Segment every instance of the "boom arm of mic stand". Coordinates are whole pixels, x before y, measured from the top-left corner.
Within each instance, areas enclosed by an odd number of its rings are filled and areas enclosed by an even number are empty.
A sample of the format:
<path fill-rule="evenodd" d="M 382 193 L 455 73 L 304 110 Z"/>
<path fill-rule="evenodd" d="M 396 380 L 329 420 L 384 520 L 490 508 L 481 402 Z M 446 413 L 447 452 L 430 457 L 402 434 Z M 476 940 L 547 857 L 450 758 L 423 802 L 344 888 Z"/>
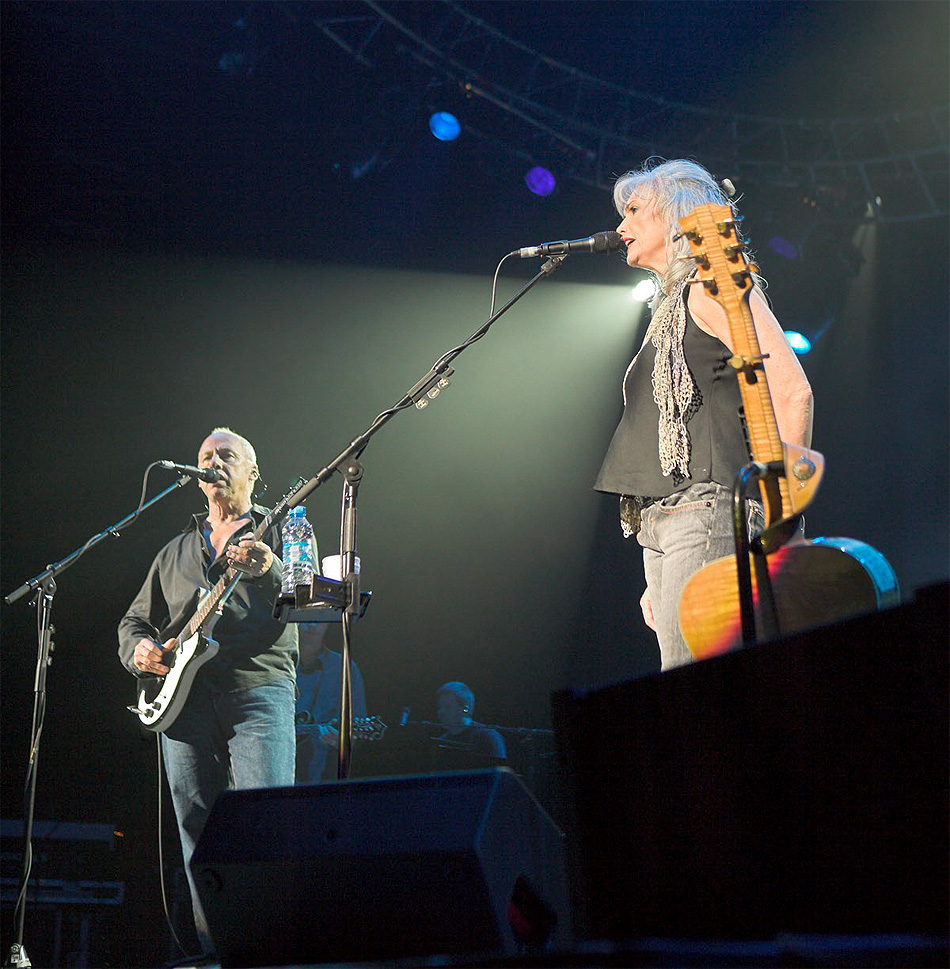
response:
<path fill-rule="evenodd" d="M 379 414 L 368 428 L 356 438 L 328 464 L 302 485 L 288 500 L 288 507 L 300 504 L 318 488 L 331 478 L 334 472 L 352 457 L 361 454 L 375 433 L 400 411 L 412 406 L 416 401 L 450 371 L 449 366 L 466 348 L 486 335 L 491 326 L 544 277 L 549 275 L 565 261 L 567 254 L 561 254 L 548 258 L 537 274 L 463 343 L 442 355 L 424 377 L 419 380 L 396 404 Z"/>
<path fill-rule="evenodd" d="M 163 498 L 172 491 L 185 485 L 192 479 L 184 474 L 176 482 L 165 489 L 135 511 L 91 538 L 60 561 L 47 567 L 44 571 L 30 579 L 4 598 L 4 603 L 10 605 L 27 593 L 40 587 L 49 579 L 53 579 L 68 568 L 83 554 L 108 536 L 119 537 L 120 530 L 137 518 L 141 513 Z"/>
<path fill-rule="evenodd" d="M 495 322 L 538 282 L 562 264 L 568 254 L 560 254 L 548 258 L 535 276 L 463 343 L 443 354 L 423 377 L 413 385 L 397 403 L 382 413 L 332 461 L 298 489 L 287 501 L 287 508 L 300 504 L 338 470 L 347 465 L 343 472 L 345 478 L 341 532 L 341 576 L 348 585 L 347 594 L 348 601 L 343 610 L 343 642 L 341 684 L 338 780 L 348 777 L 352 734 L 351 687 L 349 661 L 353 618 L 360 611 L 359 580 L 355 572 L 356 526 L 356 498 L 363 470 L 358 458 L 376 432 L 400 411 L 419 403 L 441 381 L 451 372 L 450 363 L 469 346 L 484 336 Z"/>

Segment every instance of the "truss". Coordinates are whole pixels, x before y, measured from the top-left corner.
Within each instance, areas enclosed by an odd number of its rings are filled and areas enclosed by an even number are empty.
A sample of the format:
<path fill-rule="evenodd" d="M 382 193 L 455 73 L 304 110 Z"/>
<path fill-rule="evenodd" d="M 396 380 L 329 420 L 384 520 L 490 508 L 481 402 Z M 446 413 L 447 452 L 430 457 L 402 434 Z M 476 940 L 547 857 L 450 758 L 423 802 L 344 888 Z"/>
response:
<path fill-rule="evenodd" d="M 729 177 L 738 185 L 756 183 L 786 189 L 821 200 L 826 211 L 849 219 L 862 214 L 884 222 L 920 220 L 949 214 L 948 105 L 883 116 L 824 120 L 775 118 L 709 110 L 626 89 L 579 71 L 511 39 L 455 3 L 398 3 L 363 0 L 352 3 L 285 4 L 366 68 L 396 73 L 415 87 L 421 99 L 451 87 L 467 100 L 462 126 L 469 133 L 516 156 L 556 166 L 558 175 L 608 190 L 616 176 L 647 155 L 700 157 L 719 177 Z"/>

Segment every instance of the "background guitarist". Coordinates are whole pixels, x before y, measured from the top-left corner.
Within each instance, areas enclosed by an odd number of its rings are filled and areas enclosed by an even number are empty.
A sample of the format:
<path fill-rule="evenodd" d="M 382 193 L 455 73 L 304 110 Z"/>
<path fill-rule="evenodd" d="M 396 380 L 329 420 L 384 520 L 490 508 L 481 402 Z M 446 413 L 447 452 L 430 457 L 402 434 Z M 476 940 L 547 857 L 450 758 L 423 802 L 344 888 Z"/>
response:
<path fill-rule="evenodd" d="M 296 749 L 296 784 L 313 784 L 338 778 L 338 762 L 337 753 L 339 742 L 338 722 L 342 665 L 342 655 L 325 647 L 328 623 L 299 623 L 298 628 L 300 654 L 297 672 L 297 718 L 302 722 L 297 726 Z M 357 664 L 350 661 L 353 718 L 365 718 L 367 714 L 363 679 Z"/>
<path fill-rule="evenodd" d="M 693 659 L 680 631 L 677 610 L 681 592 L 693 573 L 714 559 L 734 553 L 732 521 L 732 489 L 737 471 L 751 459 L 740 415 L 741 402 L 736 371 L 724 362 L 733 353 L 726 312 L 700 285 L 688 285 L 696 269 L 687 240 L 680 236 L 679 220 L 701 204 L 730 204 L 719 185 L 706 169 L 689 160 L 649 161 L 639 170 L 622 175 L 614 185 L 614 203 L 622 218 L 618 230 L 625 243 L 627 265 L 653 272 L 657 286 L 651 322 L 639 351 L 625 374 L 623 388 L 625 408 L 594 486 L 599 491 L 620 495 L 621 521 L 625 537 L 636 534 L 643 551 L 647 587 L 640 601 L 644 619 L 658 636 L 662 670 L 689 663 Z M 758 285 L 750 294 L 750 307 L 762 355 L 780 436 L 788 445 L 810 445 L 814 404 L 809 383 Z M 763 527 L 762 506 L 750 500 L 750 526 L 755 534 Z"/>
<path fill-rule="evenodd" d="M 266 543 L 245 538 L 263 518 L 267 511 L 252 503 L 252 488 L 260 475 L 253 446 L 228 428 L 216 428 L 200 446 L 197 465 L 215 469 L 221 476 L 216 483 L 198 483 L 207 501 L 207 513 L 196 514 L 186 530 L 163 547 L 153 562 L 144 583 L 118 628 L 120 659 L 137 677 L 167 674 L 164 651 L 175 643 L 158 631 L 184 626 L 196 605 L 196 589 L 210 589 L 229 565 L 246 574 L 226 602 L 213 636 L 222 645 L 217 655 L 199 670 L 180 715 L 160 737 L 166 770 L 177 819 L 199 941 L 208 955 L 214 950 L 189 868 L 190 857 L 215 799 L 223 789 L 293 785 L 294 775 L 294 706 L 297 627 L 273 620 L 272 608 L 280 587 L 281 562 L 272 549 L 280 549 L 279 528 L 273 527 Z"/>

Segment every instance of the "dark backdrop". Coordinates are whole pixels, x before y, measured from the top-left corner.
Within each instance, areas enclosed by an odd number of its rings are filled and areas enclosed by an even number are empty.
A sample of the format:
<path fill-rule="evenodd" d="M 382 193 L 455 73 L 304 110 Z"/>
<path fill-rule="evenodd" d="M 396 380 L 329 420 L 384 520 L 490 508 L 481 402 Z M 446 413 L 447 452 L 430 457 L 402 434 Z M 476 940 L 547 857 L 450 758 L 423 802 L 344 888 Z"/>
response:
<path fill-rule="evenodd" d="M 503 253 L 544 239 L 581 236 L 616 223 L 606 192 L 566 181 L 546 200 L 523 190 L 523 160 L 465 141 L 442 145 L 409 121 L 389 164 L 356 180 L 346 166 L 378 142 L 380 120 L 398 114 L 381 82 L 320 36 L 291 36 L 249 76 L 224 76 L 207 53 L 225 48 L 246 4 L 3 4 L 3 339 L 2 592 L 8 592 L 135 507 L 145 465 L 162 457 L 188 463 L 211 426 L 226 423 L 254 441 L 273 501 L 297 474 L 313 474 L 488 315 L 492 272 Z M 642 575 L 637 546 L 621 539 L 614 502 L 589 489 L 620 411 L 620 380 L 643 329 L 642 309 L 628 298 L 633 275 L 619 257 L 576 257 L 535 289 L 458 361 L 452 385 L 427 411 L 400 414 L 366 450 L 359 537 L 365 583 L 375 597 L 355 640 L 371 710 L 393 724 L 406 705 L 416 720 L 433 717 L 433 690 L 446 679 L 463 679 L 476 690 L 478 718 L 506 725 L 546 727 L 552 690 L 619 680 L 657 668 L 656 644 L 638 617 Z M 802 220 L 762 187 L 748 184 L 742 201 L 779 318 L 813 323 L 822 335 L 803 362 L 816 396 L 815 446 L 827 456 L 826 474 L 807 532 L 861 538 L 888 556 L 906 593 L 947 576 L 947 221 L 811 228 L 793 264 L 770 253 L 763 240 Z M 739 84 L 759 110 L 873 113 L 946 89 L 944 4 L 506 4 L 468 5 L 552 56 L 575 55 L 580 67 L 663 95 L 727 109 Z M 154 868 L 154 749 L 125 710 L 133 683 L 116 662 L 114 629 L 156 550 L 200 505 L 194 485 L 154 508 L 118 539 L 107 539 L 61 577 L 55 602 L 56 646 L 37 792 L 37 817 L 115 823 L 131 899 L 116 921 L 159 920 Z M 3 611 L 3 817 L 19 818 L 36 649 L 33 611 L 24 599 Z M 392 728 L 381 744 L 356 750 L 356 774 L 426 768 L 425 744 Z M 334 481 L 307 501 L 323 554 L 336 550 L 340 489 Z M 555 817 L 561 806 L 547 756 L 514 748 Z M 690 56 L 712 57 L 723 73 L 701 91 L 670 64 Z M 118 965 L 162 944 L 158 926 L 149 941 L 110 934 L 108 958 Z M 503 273 L 500 296 L 507 299 L 537 266 L 520 262 Z M 882 64 L 873 53 L 886 36 L 893 56 Z M 150 494 L 172 479 L 157 471 Z M 826 56 L 834 33 L 839 60 Z"/>

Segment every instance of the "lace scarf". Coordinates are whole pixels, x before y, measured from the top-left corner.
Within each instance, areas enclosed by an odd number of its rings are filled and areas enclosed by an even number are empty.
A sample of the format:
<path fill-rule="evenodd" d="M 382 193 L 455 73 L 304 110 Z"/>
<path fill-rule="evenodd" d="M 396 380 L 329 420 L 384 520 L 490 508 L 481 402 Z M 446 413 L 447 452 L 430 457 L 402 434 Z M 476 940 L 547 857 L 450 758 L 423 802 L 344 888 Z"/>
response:
<path fill-rule="evenodd" d="M 658 454 L 662 473 L 678 481 L 688 477 L 690 447 L 687 420 L 702 403 L 702 396 L 686 364 L 684 348 L 686 326 L 685 287 L 695 273 L 675 285 L 654 314 L 644 340 L 650 339 L 656 351 L 652 376 L 653 395 L 659 411 L 658 434 L 659 443 Z M 641 510 L 657 499 L 647 496 L 622 496 L 620 504 L 621 525 L 625 539 L 631 537 L 639 531 Z"/>
<path fill-rule="evenodd" d="M 662 474 L 680 481 L 688 476 L 690 452 L 690 440 L 686 424 L 689 417 L 702 403 L 701 394 L 687 366 L 684 350 L 684 341 L 687 321 L 684 294 L 688 279 L 684 279 L 675 285 L 654 314 L 648 332 L 656 352 L 652 376 L 653 396 L 659 410 L 659 457 Z"/>

